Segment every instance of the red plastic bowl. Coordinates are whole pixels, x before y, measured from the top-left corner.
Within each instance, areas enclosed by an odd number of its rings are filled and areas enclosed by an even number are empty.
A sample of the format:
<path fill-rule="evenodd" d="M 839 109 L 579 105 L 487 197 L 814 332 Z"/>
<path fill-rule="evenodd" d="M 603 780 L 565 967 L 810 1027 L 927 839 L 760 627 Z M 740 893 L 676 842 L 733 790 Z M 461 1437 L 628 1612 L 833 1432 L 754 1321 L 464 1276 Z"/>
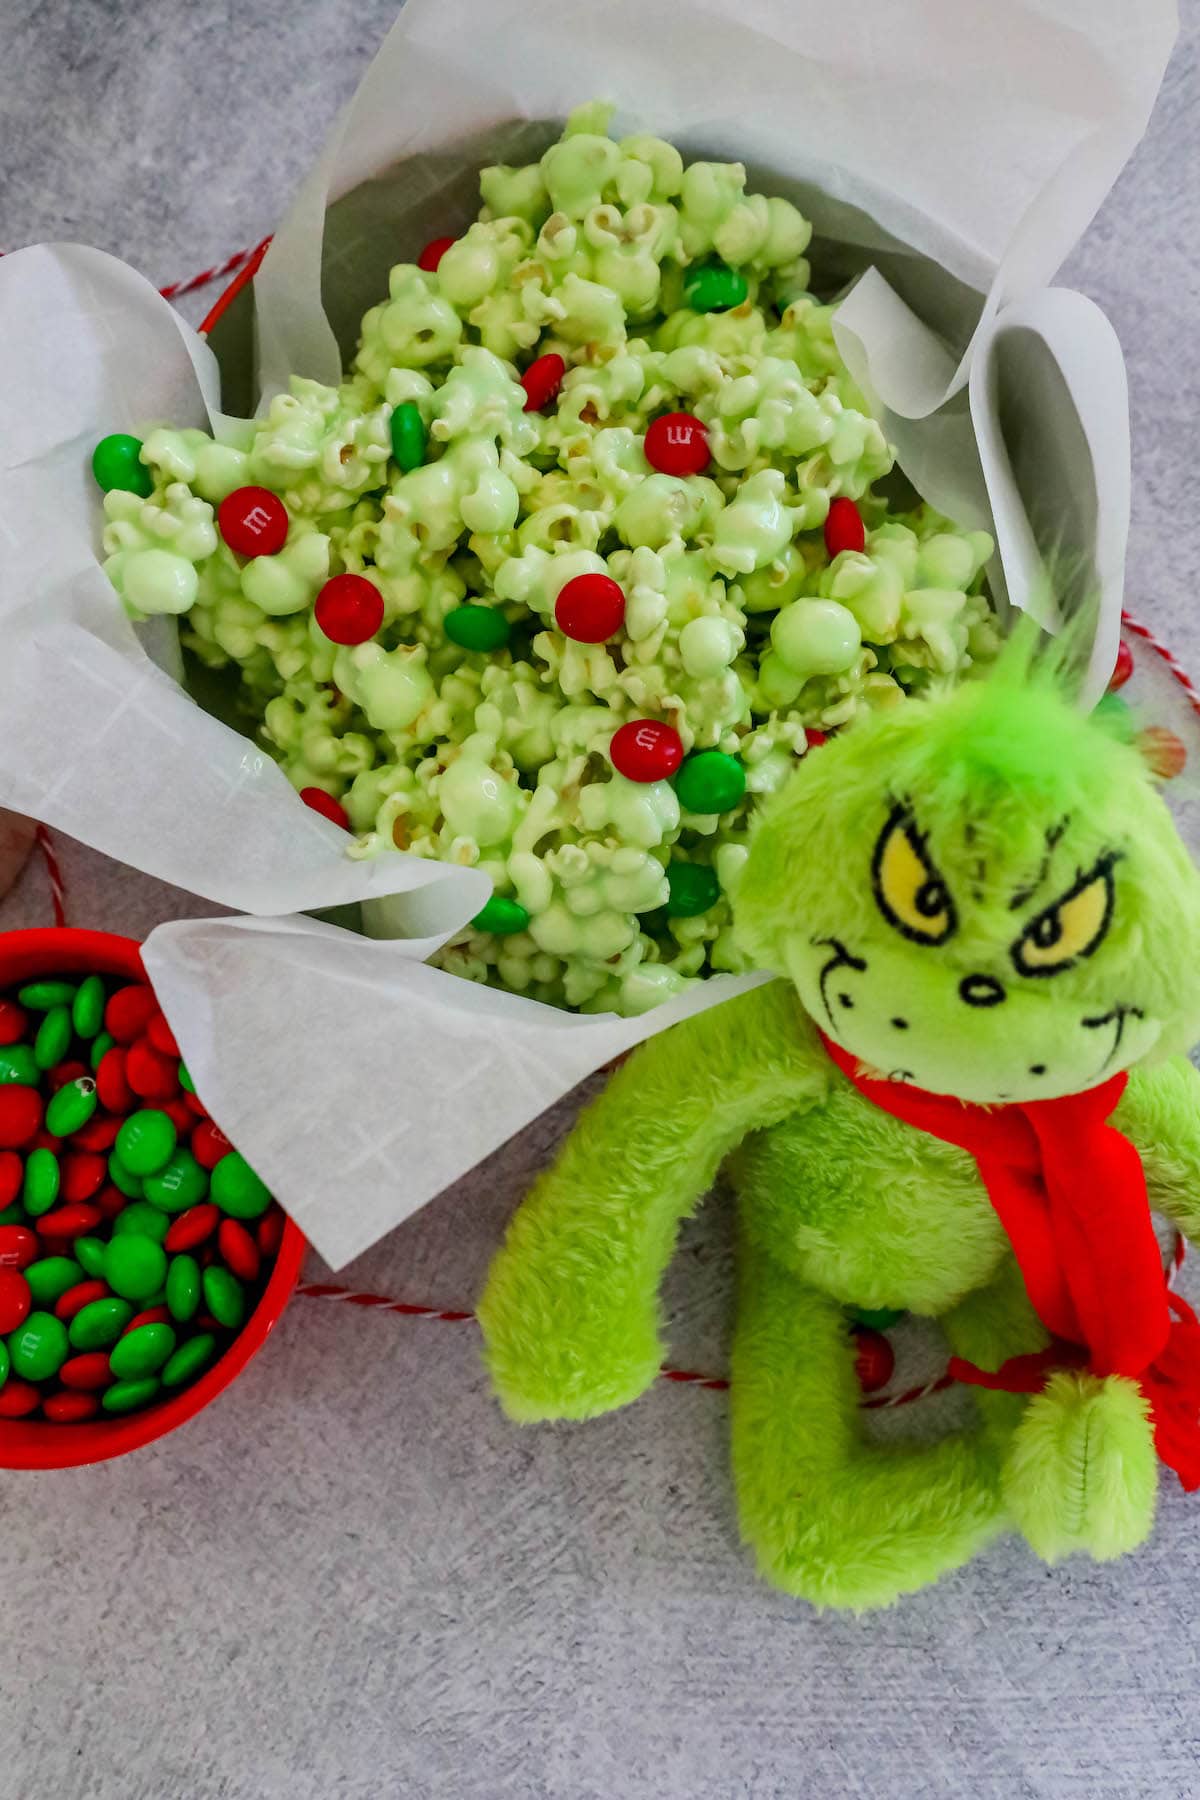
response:
<path fill-rule="evenodd" d="M 0 1469 L 48 1469 L 81 1466 L 115 1458 L 163 1437 L 196 1415 L 233 1381 L 259 1349 L 284 1310 L 297 1281 L 306 1245 L 303 1235 L 291 1220 L 286 1221 L 278 1254 L 261 1299 L 229 1349 L 198 1381 L 178 1394 L 139 1413 L 76 1424 L 58 1424 L 34 1420 L 0 1420 Z M 0 933 L 0 988 L 44 976 L 94 971 L 139 980 L 146 979 L 137 942 L 109 933 L 72 929 L 46 929 Z"/>

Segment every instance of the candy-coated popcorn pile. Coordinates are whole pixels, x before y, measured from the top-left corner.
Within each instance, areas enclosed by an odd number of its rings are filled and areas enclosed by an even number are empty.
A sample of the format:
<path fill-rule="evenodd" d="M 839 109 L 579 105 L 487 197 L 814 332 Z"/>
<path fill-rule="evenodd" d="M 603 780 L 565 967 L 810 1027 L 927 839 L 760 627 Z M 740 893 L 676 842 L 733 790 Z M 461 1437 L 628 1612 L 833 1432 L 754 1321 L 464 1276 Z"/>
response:
<path fill-rule="evenodd" d="M 182 614 L 184 646 L 211 669 L 236 665 L 241 713 L 308 802 L 353 833 L 354 857 L 398 849 L 485 870 L 495 895 L 438 958 L 444 968 L 562 1006 L 636 1014 L 711 971 L 742 968 L 729 914 L 755 806 L 830 729 L 961 675 L 996 652 L 999 633 L 982 587 L 992 543 L 921 506 L 896 511 L 880 489 L 894 456 L 840 358 L 832 334 L 833 309 L 810 292 L 809 224 L 788 201 L 749 193 L 741 164 L 684 163 L 672 145 L 651 136 L 610 139 L 607 108 L 584 107 L 536 165 L 484 169 L 479 221 L 391 270 L 388 297 L 366 313 L 351 370 L 337 389 L 295 377 L 241 450 L 171 427 L 100 444 L 95 467 L 104 493 L 106 569 L 132 615 Z"/>

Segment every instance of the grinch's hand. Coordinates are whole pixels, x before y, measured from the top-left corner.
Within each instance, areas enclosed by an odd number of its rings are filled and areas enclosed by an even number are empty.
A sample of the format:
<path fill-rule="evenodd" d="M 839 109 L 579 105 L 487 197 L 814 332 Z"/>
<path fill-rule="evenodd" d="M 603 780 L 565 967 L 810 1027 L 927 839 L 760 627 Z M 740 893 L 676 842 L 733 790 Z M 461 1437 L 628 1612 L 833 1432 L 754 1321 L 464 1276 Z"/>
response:
<path fill-rule="evenodd" d="M 784 983 L 771 983 L 688 1018 L 639 1047 L 580 1118 L 556 1165 L 542 1175 L 511 1222 L 478 1307 L 487 1360 L 501 1403 L 514 1419 L 586 1418 L 630 1402 L 652 1384 L 660 1366 L 658 1286 L 681 1222 L 707 1190 L 726 1151 L 750 1132 L 803 1109 L 823 1093 L 828 1073 Z"/>
<path fill-rule="evenodd" d="M 1033 1549 L 1049 1563 L 1074 1552 L 1087 1551 L 1098 1560 L 1109 1560 L 1142 1544 L 1153 1523 L 1157 1483 L 1157 1460 L 1148 1405 L 1137 1383 L 1124 1378 L 1062 1371 L 1053 1375 L 1044 1390 L 1030 1401 L 1015 1434 L 1002 1474 L 1003 1494 L 1011 1515 Z"/>
<path fill-rule="evenodd" d="M 654 1306 L 645 1296 L 620 1295 L 600 1287 L 586 1294 L 567 1280 L 568 1269 L 539 1268 L 536 1252 L 512 1239 L 495 1262 L 479 1314 L 486 1340 L 486 1358 L 498 1397 L 508 1416 L 520 1422 L 590 1418 L 636 1399 L 654 1380 L 661 1362 Z"/>

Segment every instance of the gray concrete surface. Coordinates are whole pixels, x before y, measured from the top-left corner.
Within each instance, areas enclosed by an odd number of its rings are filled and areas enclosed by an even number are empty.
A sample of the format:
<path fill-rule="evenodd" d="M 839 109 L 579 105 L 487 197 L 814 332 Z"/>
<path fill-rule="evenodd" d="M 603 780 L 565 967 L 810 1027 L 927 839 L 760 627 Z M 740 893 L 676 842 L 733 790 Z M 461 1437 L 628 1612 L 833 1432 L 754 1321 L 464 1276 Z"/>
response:
<path fill-rule="evenodd" d="M 518 1433 L 499 1418 L 481 1377 L 474 1329 L 297 1299 L 268 1347 L 221 1403 L 166 1443 L 95 1471 L 0 1477 L 0 1800 L 500 1800 L 718 1800 L 798 1795 L 820 1800 L 1173 1800 L 1200 1794 L 1196 1691 L 1200 1508 L 1169 1483 L 1151 1546 L 1117 1566 L 1046 1569 L 1015 1541 L 894 1611 L 861 1621 L 819 1616 L 755 1583 L 732 1524 L 722 1394 L 662 1384 L 631 1411 L 585 1428 Z M 196 270 L 268 231 L 393 14 L 393 0 L 248 0 L 240 7 L 169 0 L 0 0 L 0 115 L 5 161 L 0 244 L 76 237 L 119 253 L 161 283 Z M 1200 5 L 1187 0 L 1184 32 L 1147 139 L 1065 273 L 1113 316 L 1129 360 L 1136 465 L 1129 601 L 1199 668 L 1195 410 L 1200 218 Z M 354 1266 L 344 1279 L 413 1301 L 470 1303 L 504 1219 L 569 1119 L 563 1106 Z M 719 1201 L 687 1236 L 669 1290 L 674 1356 L 687 1367 L 722 1367 L 727 1311 L 727 1217 Z M 202 905 L 70 844 L 61 846 L 75 920 L 137 932 Z M 2 928 L 49 921 L 44 871 L 35 862 L 0 912 Z M 1200 748 L 1200 735 L 1158 673 L 1145 673 L 1143 695 Z M 941 1414 L 916 1408 L 904 1429 L 933 1430 Z"/>

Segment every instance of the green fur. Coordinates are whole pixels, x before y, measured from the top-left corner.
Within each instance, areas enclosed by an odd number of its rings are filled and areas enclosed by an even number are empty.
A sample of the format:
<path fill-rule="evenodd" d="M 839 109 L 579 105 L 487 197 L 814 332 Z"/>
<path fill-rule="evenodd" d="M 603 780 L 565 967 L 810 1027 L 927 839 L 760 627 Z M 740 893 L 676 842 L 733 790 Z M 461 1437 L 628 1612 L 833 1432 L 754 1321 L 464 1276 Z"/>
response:
<path fill-rule="evenodd" d="M 1098 1560 L 1108 1560 L 1139 1546 L 1149 1531 L 1155 1509 L 1157 1466 L 1146 1401 L 1136 1383 L 1123 1379 L 1062 1372 L 1053 1375 L 1043 1392 L 1031 1398 L 1015 1433 L 1002 1475 L 1002 1490 L 1012 1516 L 1034 1551 L 1051 1563 L 1074 1551 L 1087 1550 Z"/>
<path fill-rule="evenodd" d="M 1134 750 L 1074 711 L 1019 651 L 994 679 L 869 719 L 811 756 L 763 815 L 737 899 L 738 927 L 764 967 L 786 976 L 645 1043 L 581 1118 L 556 1167 L 540 1179 L 513 1221 L 480 1305 L 489 1366 L 502 1403 L 514 1419 L 585 1418 L 634 1399 L 654 1378 L 664 1355 L 657 1294 L 679 1228 L 727 1157 L 740 1202 L 739 1299 L 732 1376 L 733 1457 L 742 1529 L 768 1579 L 818 1604 L 858 1608 L 882 1605 L 963 1563 L 999 1531 L 1016 1528 L 1049 1561 L 1074 1549 L 1111 1557 L 1140 1543 L 1152 1523 L 1157 1470 L 1145 1405 L 1133 1384 L 1060 1374 L 1035 1398 L 979 1392 L 975 1429 L 929 1447 L 884 1449 L 865 1443 L 843 1306 L 896 1307 L 939 1318 L 953 1349 L 986 1369 L 1046 1343 L 972 1158 L 871 1106 L 833 1067 L 816 1038 L 814 1019 L 867 1065 L 976 1102 L 1040 1098 L 1082 1090 L 1136 1064 L 1115 1122 L 1142 1148 L 1152 1202 L 1187 1229 L 1200 1222 L 1200 1092 L 1195 1071 L 1178 1057 L 1200 1024 L 1200 883 Z M 885 831 L 900 807 L 953 906 L 954 926 L 940 942 L 916 941 L 888 916 L 897 892 L 874 873 Z M 1060 911 L 1030 940 L 1029 926 L 1098 866 L 1111 869 L 1111 909 L 1081 956 L 1051 973 L 1030 974 L 1016 956 L 1054 956 L 1073 940 Z M 968 1004 L 962 983 L 989 977 L 996 1004 Z M 931 886 L 916 923 L 950 917 Z"/>

